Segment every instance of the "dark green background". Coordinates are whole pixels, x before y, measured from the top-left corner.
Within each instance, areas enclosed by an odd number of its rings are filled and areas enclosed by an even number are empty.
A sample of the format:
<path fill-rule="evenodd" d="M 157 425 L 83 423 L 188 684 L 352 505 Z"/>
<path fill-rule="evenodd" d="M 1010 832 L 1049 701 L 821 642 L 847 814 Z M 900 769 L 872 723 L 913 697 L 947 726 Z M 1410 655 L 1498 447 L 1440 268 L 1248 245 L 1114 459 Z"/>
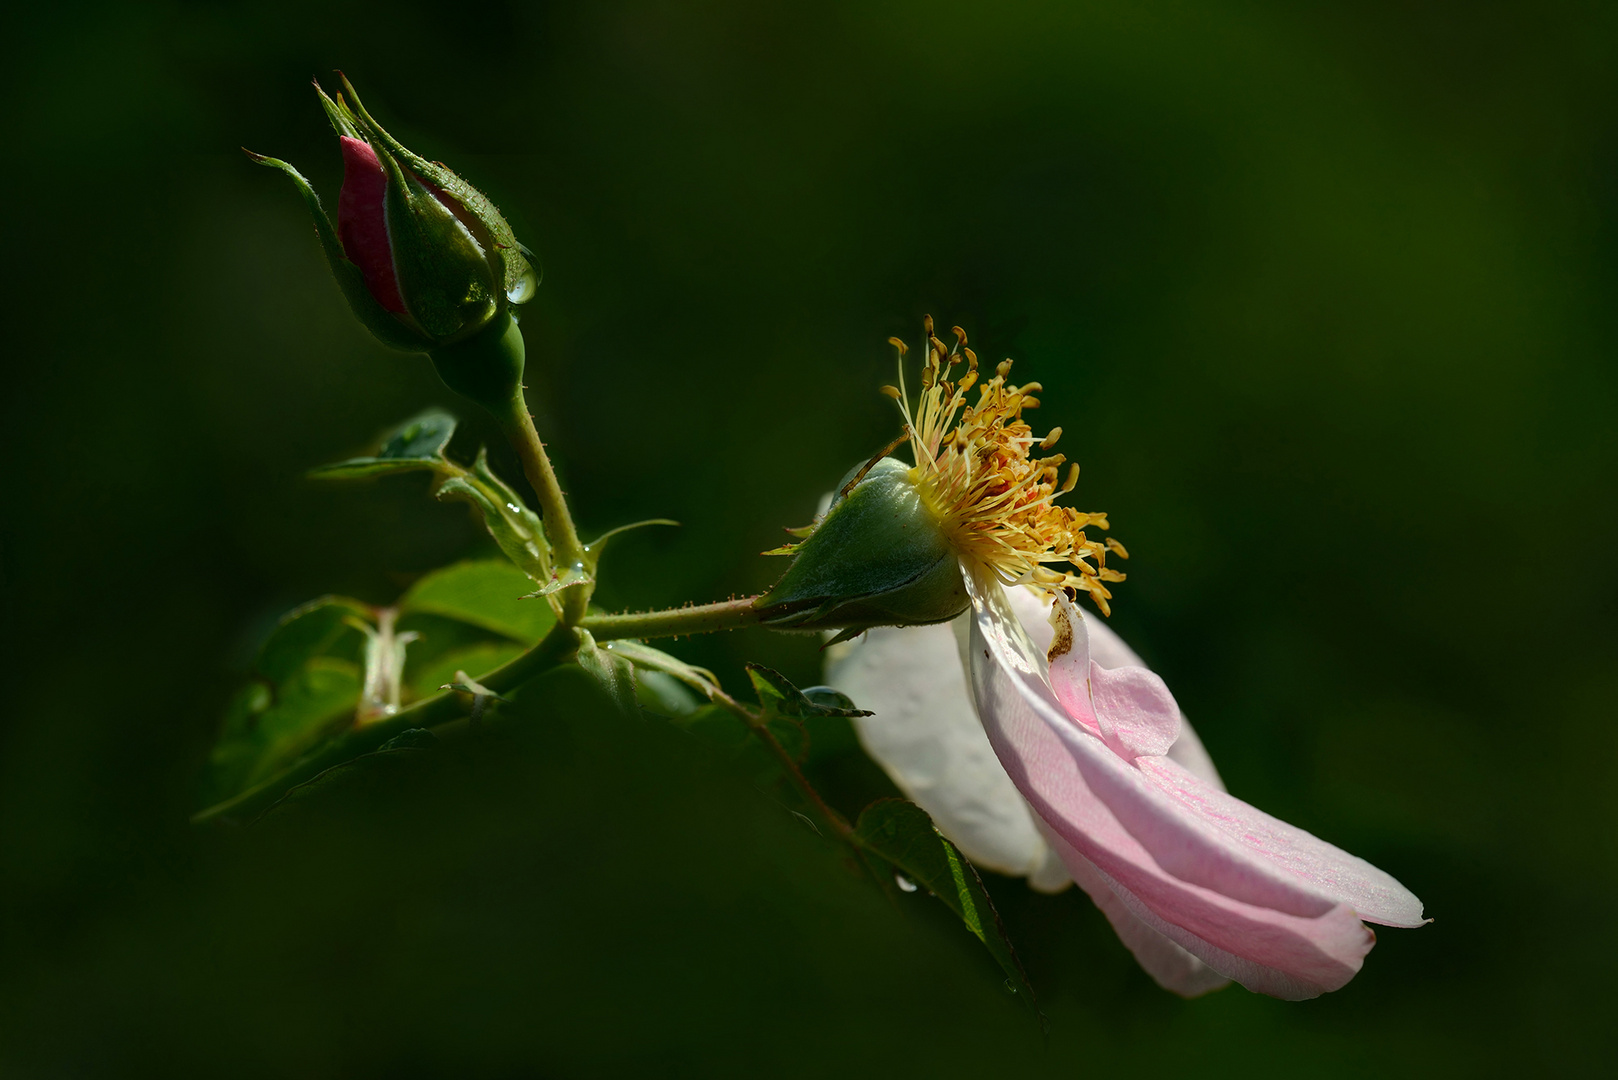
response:
<path fill-rule="evenodd" d="M 107 5 L 10 16 L 4 135 L 8 450 L 3 549 L 7 726 L 0 747 L 0 1060 L 9 1075 L 1076 1075 L 1475 1075 L 1610 1068 L 1615 942 L 1615 485 L 1618 321 L 1618 16 L 1605 4 L 739 4 Z M 655 515 L 686 526 L 624 538 L 608 559 L 600 599 L 619 608 L 759 591 L 781 566 L 754 556 L 811 515 L 818 493 L 894 433 L 889 334 L 915 335 L 926 311 L 1047 387 L 1041 415 L 1085 468 L 1075 505 L 1108 511 L 1133 556 L 1112 621 L 1168 679 L 1237 794 L 1379 863 L 1416 890 L 1438 921 L 1419 931 L 1387 931 L 1354 983 L 1312 1004 L 1277 1003 L 1234 988 L 1189 1004 L 1155 989 L 1080 895 L 1034 898 L 1016 881 L 989 881 L 1052 1023 L 1048 1046 L 1003 991 L 989 956 L 923 896 L 892 911 L 776 803 L 658 724 L 613 722 L 568 682 L 521 706 L 522 731 L 255 830 L 195 833 L 184 823 L 222 706 L 276 614 L 326 590 L 386 602 L 421 571 L 484 548 L 463 509 L 428 502 L 420 479 L 323 488 L 300 477 L 432 402 L 461 411 L 465 450 L 493 431 L 437 383 L 425 360 L 386 353 L 345 312 L 290 185 L 240 157 L 238 144 L 293 161 L 334 198 L 340 159 L 307 80 L 343 66 L 396 135 L 487 189 L 546 267 L 528 319 L 531 401 L 588 532 Z M 745 632 L 679 646 L 735 683 L 746 658 L 816 681 L 815 641 Z"/>

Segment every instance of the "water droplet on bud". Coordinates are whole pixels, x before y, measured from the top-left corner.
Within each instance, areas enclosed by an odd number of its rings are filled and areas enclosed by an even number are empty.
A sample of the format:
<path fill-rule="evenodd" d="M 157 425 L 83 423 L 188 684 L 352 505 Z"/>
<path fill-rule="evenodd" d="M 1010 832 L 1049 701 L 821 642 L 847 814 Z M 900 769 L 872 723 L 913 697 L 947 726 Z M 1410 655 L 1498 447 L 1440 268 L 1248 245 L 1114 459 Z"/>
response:
<path fill-rule="evenodd" d="M 530 261 L 519 254 L 520 271 L 515 281 L 507 291 L 507 298 L 510 303 L 516 305 L 527 303 L 536 294 L 539 281 L 538 275 Z"/>

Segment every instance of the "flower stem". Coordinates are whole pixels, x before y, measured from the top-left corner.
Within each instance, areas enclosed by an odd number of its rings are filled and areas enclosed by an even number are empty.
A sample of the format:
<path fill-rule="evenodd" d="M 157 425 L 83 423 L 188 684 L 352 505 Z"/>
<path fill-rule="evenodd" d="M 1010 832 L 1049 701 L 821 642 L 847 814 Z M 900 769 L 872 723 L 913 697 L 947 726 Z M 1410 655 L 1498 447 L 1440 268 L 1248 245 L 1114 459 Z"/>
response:
<path fill-rule="evenodd" d="M 541 517 L 547 536 L 552 545 L 558 572 L 585 566 L 585 551 L 571 517 L 565 498 L 519 387 L 505 409 L 495 414 L 498 423 L 519 457 L 523 470 L 539 501 Z M 586 611 L 590 593 L 586 586 L 574 586 L 561 591 L 562 621 L 568 625 L 578 624 Z"/>
<path fill-rule="evenodd" d="M 757 624 L 760 618 L 754 606 L 755 597 L 745 597 L 716 603 L 645 612 L 587 616 L 579 623 L 580 627 L 589 631 L 598 641 L 625 638 L 650 638 L 680 636 L 734 629 Z"/>
<path fill-rule="evenodd" d="M 291 790 L 330 769 L 376 749 L 395 736 L 410 728 L 430 728 L 456 719 L 468 709 L 456 691 L 447 691 L 420 701 L 391 715 L 356 727 L 252 788 L 192 816 L 193 825 L 228 817 L 249 817 L 279 800 Z M 573 628 L 558 622 L 538 644 L 479 679 L 480 683 L 495 694 L 507 692 L 555 664 L 578 644 Z"/>

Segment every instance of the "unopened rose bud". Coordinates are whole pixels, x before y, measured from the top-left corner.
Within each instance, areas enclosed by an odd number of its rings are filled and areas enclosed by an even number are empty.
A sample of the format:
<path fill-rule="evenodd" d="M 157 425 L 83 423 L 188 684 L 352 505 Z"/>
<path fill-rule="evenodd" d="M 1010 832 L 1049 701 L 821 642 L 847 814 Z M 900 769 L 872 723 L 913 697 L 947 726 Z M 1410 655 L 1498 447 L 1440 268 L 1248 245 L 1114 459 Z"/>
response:
<path fill-rule="evenodd" d="M 296 183 L 310 210 L 330 267 L 356 315 L 385 345 L 432 354 L 444 379 L 451 387 L 485 403 L 508 398 L 521 381 L 522 341 L 512 322 L 511 307 L 532 297 L 537 282 L 532 262 L 499 212 L 486 197 L 446 167 L 411 153 L 371 118 L 345 77 L 344 92 L 330 97 L 316 84 L 320 100 L 339 138 L 345 168 L 335 230 L 310 183 L 288 163 L 248 152 L 256 162 L 282 170 Z"/>

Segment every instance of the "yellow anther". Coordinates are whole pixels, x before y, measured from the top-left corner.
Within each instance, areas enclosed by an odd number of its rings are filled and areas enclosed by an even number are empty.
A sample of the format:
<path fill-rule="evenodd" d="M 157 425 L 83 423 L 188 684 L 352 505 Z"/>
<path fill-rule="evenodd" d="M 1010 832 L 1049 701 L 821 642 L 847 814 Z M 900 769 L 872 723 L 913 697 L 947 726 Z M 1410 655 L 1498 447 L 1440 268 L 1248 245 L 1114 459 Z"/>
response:
<path fill-rule="evenodd" d="M 1059 427 L 1040 438 L 1022 417 L 1023 410 L 1038 408 L 1042 384 L 1008 385 L 1012 361 L 1001 361 L 988 381 L 980 381 L 977 359 L 962 328 L 952 326 L 956 349 L 949 353 L 934 335 L 932 319 L 924 320 L 928 355 L 922 365 L 922 392 L 913 412 L 905 394 L 902 362 L 899 387 L 884 387 L 883 392 L 899 402 L 917 464 L 910 472 L 924 503 L 937 519 L 961 556 L 991 570 L 1004 584 L 1029 584 L 1048 590 L 1063 588 L 1087 591 L 1104 614 L 1110 611 L 1106 582 L 1124 580 L 1121 574 L 1104 566 L 1109 550 L 1127 558 L 1119 544 L 1090 539 L 1084 531 L 1088 526 L 1109 527 L 1105 513 L 1086 513 L 1054 505 L 1054 500 L 1074 489 L 1080 476 L 1077 464 L 1068 466 L 1065 480 L 1058 486 L 1066 458 L 1061 453 L 1035 457 L 1032 451 L 1050 449 L 1063 434 Z M 951 371 L 963 356 L 967 370 L 955 379 Z M 978 391 L 974 404 L 965 398 L 972 388 Z"/>

